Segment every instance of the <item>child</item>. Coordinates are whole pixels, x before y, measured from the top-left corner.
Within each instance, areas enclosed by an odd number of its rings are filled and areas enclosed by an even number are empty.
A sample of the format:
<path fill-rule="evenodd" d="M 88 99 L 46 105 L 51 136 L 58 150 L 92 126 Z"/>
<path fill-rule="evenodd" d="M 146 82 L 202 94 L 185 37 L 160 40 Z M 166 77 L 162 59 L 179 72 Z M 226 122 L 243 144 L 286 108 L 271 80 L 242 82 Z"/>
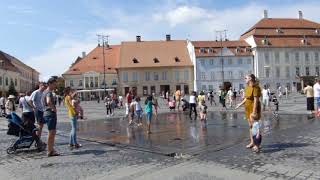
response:
<path fill-rule="evenodd" d="M 136 112 L 135 102 L 131 102 L 129 106 L 129 125 L 132 125 L 134 122 L 135 110 Z"/>
<path fill-rule="evenodd" d="M 276 96 L 274 94 L 272 101 L 274 103 L 275 107 L 275 111 L 273 113 L 274 115 L 278 115 L 279 107 L 279 103 Z"/>
<path fill-rule="evenodd" d="M 107 117 L 109 117 L 109 111 L 111 116 L 112 113 L 112 106 L 111 108 L 112 104 L 112 101 L 110 97 L 108 95 L 105 99 L 105 104 L 107 112 Z"/>
<path fill-rule="evenodd" d="M 153 112 L 153 107 L 151 106 L 155 106 L 154 105 L 152 101 L 152 96 L 148 96 L 145 102 L 145 111 L 147 115 L 147 119 L 146 117 L 148 129 L 147 132 L 149 134 L 151 134 L 151 123 Z"/>
<path fill-rule="evenodd" d="M 74 93 L 72 99 L 72 106 L 75 107 L 75 110 L 79 119 L 83 119 L 83 112 L 84 112 L 82 107 L 81 107 L 79 98 L 78 97 L 77 93 Z"/>
<path fill-rule="evenodd" d="M 175 112 L 175 105 L 176 107 L 175 100 L 173 100 L 169 102 L 169 107 L 170 111 L 174 110 Z"/>
<path fill-rule="evenodd" d="M 260 147 L 262 139 L 262 136 L 260 130 L 260 126 L 259 119 L 257 114 L 251 114 L 250 116 L 252 120 L 254 120 L 253 126 L 252 129 L 253 143 L 254 141 L 253 151 L 257 153 L 259 153 L 261 148 Z"/>
<path fill-rule="evenodd" d="M 138 126 L 142 126 L 142 112 L 143 114 L 142 108 L 140 102 L 141 101 L 140 97 L 137 96 L 135 99 L 136 100 L 132 103 L 134 103 L 135 113 L 138 119 Z"/>

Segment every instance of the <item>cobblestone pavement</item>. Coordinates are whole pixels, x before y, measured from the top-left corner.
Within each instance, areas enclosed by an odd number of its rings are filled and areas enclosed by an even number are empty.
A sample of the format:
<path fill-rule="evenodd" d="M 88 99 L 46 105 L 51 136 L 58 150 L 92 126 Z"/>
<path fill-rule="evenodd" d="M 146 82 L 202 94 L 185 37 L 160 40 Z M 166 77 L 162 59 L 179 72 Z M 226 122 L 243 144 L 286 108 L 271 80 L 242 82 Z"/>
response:
<path fill-rule="evenodd" d="M 258 154 L 251 153 L 251 150 L 245 149 L 246 142 L 242 141 L 221 149 L 207 149 L 199 154 L 194 156 L 180 155 L 171 157 L 130 148 L 118 146 L 111 146 L 106 144 L 83 140 L 79 141 L 85 146 L 77 150 L 68 150 L 68 139 L 67 135 L 68 131 L 59 133 L 57 137 L 56 147 L 59 152 L 62 152 L 62 156 L 58 157 L 48 158 L 45 152 L 37 152 L 33 150 L 20 152 L 14 155 L 7 155 L 5 151 L 6 147 L 17 138 L 6 135 L 6 130 L 7 122 L 0 117 L 0 179 L 95 179 L 151 179 L 194 180 L 198 179 L 202 180 L 221 179 L 320 179 L 319 166 L 320 168 L 320 131 L 319 127 L 320 123 L 320 119 L 309 118 L 300 121 L 311 121 L 308 123 L 295 123 L 282 129 L 263 135 L 262 153 Z M 102 116 L 104 108 L 103 103 L 98 106 L 93 102 L 83 103 L 88 117 L 85 121 L 107 119 Z M 305 114 L 303 103 L 304 103 L 304 97 L 297 95 L 296 97 L 282 102 L 284 112 L 294 112 L 288 110 L 295 109 L 300 114 Z M 59 122 L 68 121 L 65 110 L 62 106 L 59 112 Z M 124 116 L 124 110 L 117 111 L 115 117 Z M 214 107 L 209 111 L 218 111 L 220 107 Z M 168 108 L 163 108 L 161 112 L 166 112 Z M 46 138 L 46 134 L 42 138 Z M 225 137 L 218 137 L 222 139 Z"/>

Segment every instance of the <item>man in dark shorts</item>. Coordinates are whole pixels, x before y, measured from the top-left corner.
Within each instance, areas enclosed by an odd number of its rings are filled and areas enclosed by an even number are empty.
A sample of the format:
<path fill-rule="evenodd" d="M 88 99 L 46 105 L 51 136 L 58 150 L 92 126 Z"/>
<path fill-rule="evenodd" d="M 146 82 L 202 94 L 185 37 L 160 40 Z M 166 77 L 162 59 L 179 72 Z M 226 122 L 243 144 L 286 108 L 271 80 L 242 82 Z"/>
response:
<path fill-rule="evenodd" d="M 43 97 L 44 115 L 44 119 L 47 124 L 49 132 L 48 139 L 48 157 L 55 156 L 59 156 L 60 154 L 54 150 L 55 137 L 56 133 L 57 117 L 57 112 L 55 99 L 56 101 L 56 99 L 53 94 L 53 91 L 56 89 L 57 85 L 57 80 L 55 77 L 51 77 L 48 81 L 48 86 L 46 90 L 44 92 Z"/>
<path fill-rule="evenodd" d="M 43 95 L 43 93 L 47 87 L 46 83 L 42 82 L 39 85 L 39 89 L 35 90 L 31 95 L 31 97 L 29 103 L 33 105 L 34 107 L 34 112 L 36 120 L 39 126 L 38 137 L 41 138 L 42 130 L 45 123 L 43 115 L 44 109 L 42 101 Z"/>

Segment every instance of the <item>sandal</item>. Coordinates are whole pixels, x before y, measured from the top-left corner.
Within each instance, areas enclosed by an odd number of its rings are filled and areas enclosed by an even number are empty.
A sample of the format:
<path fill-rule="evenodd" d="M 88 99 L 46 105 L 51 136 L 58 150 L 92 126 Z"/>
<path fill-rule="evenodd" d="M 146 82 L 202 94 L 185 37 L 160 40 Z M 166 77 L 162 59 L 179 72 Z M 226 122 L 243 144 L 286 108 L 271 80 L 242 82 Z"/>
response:
<path fill-rule="evenodd" d="M 55 151 L 52 151 L 48 153 L 48 157 L 59 156 L 61 155 L 59 153 Z"/>
<path fill-rule="evenodd" d="M 245 147 L 249 149 L 250 149 L 254 147 L 254 145 L 253 144 L 249 144 Z"/>

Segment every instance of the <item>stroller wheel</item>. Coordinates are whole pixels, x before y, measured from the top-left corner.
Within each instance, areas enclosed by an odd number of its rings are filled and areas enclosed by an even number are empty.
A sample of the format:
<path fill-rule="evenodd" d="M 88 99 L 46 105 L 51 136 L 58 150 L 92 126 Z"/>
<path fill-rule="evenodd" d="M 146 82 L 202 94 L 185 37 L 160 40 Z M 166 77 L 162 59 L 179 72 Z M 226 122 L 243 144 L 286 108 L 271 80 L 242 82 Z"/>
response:
<path fill-rule="evenodd" d="M 14 154 L 16 152 L 16 148 L 14 146 L 10 146 L 12 147 L 7 148 L 7 154 Z"/>

